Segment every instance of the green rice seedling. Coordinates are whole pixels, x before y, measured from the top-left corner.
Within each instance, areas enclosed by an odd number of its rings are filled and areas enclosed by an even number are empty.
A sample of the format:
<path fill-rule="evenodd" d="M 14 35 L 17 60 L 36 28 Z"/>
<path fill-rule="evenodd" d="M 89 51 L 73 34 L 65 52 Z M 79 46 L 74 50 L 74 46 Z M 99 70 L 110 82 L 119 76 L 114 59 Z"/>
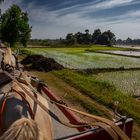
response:
<path fill-rule="evenodd" d="M 63 49 L 60 51 L 60 48 L 55 48 L 51 49 L 25 49 L 31 54 L 40 54 L 46 57 L 49 57 L 54 59 L 59 63 L 65 67 L 68 68 L 72 69 L 76 69 L 99 68 L 118 68 L 122 67 L 127 68 L 133 68 L 140 67 L 140 62 L 138 58 L 132 58 L 120 56 L 116 56 L 112 55 L 89 52 L 88 53 L 83 51 L 80 47 L 80 49 L 71 49 L 67 50 Z"/>
<path fill-rule="evenodd" d="M 93 79 L 94 78 L 97 80 L 103 80 L 111 84 L 112 85 L 113 85 L 121 91 L 126 94 L 133 96 L 140 96 L 140 71 L 124 71 L 122 72 L 114 72 L 100 73 L 97 75 L 93 75 Z"/>

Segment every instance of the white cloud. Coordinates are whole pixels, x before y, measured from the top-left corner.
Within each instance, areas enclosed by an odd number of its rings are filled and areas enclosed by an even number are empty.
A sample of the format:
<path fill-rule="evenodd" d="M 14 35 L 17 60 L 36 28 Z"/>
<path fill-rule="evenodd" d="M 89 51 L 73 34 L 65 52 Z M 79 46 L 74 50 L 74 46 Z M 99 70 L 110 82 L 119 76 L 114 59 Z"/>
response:
<path fill-rule="evenodd" d="M 139 23 L 134 21 L 135 22 L 131 21 L 129 22 L 125 21 L 127 22 L 124 21 L 123 23 L 120 23 L 108 26 L 108 28 L 112 30 L 116 34 L 117 38 L 121 38 L 126 39 L 128 37 L 132 38 L 133 39 L 140 38 L 140 29 L 139 31 L 140 27 L 140 24 Z"/>
<path fill-rule="evenodd" d="M 131 11 L 125 14 L 127 15 L 124 16 L 133 17 L 139 17 L 140 15 L 140 10 L 134 10 L 132 11 Z"/>
<path fill-rule="evenodd" d="M 123 37 L 121 38 L 125 38 L 129 36 L 133 38 L 137 38 L 140 37 L 140 33 L 138 29 L 140 29 L 140 25 L 138 20 L 140 15 L 140 10 L 135 11 L 137 10 L 127 12 L 119 16 L 113 17 L 100 18 L 92 17 L 85 17 L 84 14 L 90 12 L 95 12 L 99 10 L 102 10 L 110 8 L 123 6 L 130 5 L 138 3 L 140 3 L 140 1 L 132 0 L 106 0 L 103 2 L 100 0 L 96 0 L 96 1 L 84 4 L 80 4 L 70 7 L 58 10 L 53 11 L 47 10 L 50 9 L 46 6 L 36 6 L 34 2 L 30 3 L 28 3 L 28 5 L 24 10 L 28 11 L 31 22 L 32 27 L 33 25 L 32 37 L 35 38 L 58 38 L 63 37 L 69 32 L 76 32 L 80 31 L 83 32 L 85 28 L 86 29 L 88 28 L 92 33 L 95 28 L 100 28 L 104 31 L 110 29 L 115 33 L 118 38 Z M 12 4 L 11 0 L 7 0 L 5 4 L 3 4 L 3 9 L 6 9 L 10 5 Z M 21 0 L 14 0 L 14 3 L 19 4 L 23 1 Z"/>
<path fill-rule="evenodd" d="M 124 6 L 136 4 L 140 3 L 140 1 L 130 0 L 106 0 L 104 1 L 98 0 L 95 1 L 83 4 L 80 4 L 66 8 L 65 8 L 58 10 L 54 11 L 59 15 L 64 15 L 66 12 L 66 14 L 71 13 L 76 13 L 74 12 L 81 14 L 92 12 L 92 13 L 95 12 L 102 10 L 109 9 L 111 8 Z"/>
<path fill-rule="evenodd" d="M 93 10 L 93 9 L 97 11 L 97 10 L 101 10 L 115 7 L 120 6 L 128 5 L 133 3 L 135 1 L 133 0 L 108 0 L 104 1 L 95 5 L 92 5 L 85 8 L 85 10 L 89 10 L 87 11 L 92 10 Z"/>
<path fill-rule="evenodd" d="M 109 0 L 105 1 L 94 6 L 97 8 L 102 9 L 112 8 L 116 6 L 121 6 L 132 3 L 133 2 L 135 1 L 133 0 Z"/>
<path fill-rule="evenodd" d="M 128 36 L 128 33 L 130 33 L 133 25 L 135 25 L 135 28 L 134 27 L 133 32 L 134 30 L 138 30 L 132 34 L 134 38 L 139 36 L 140 34 L 138 31 L 139 28 L 136 29 L 136 27 L 139 27 L 139 22 L 136 21 L 135 24 L 133 23 L 131 18 L 135 18 L 135 17 L 139 16 L 140 11 L 130 11 L 126 13 L 124 13 L 124 15 L 114 17 L 117 18 L 113 20 L 109 17 L 105 18 L 106 19 L 100 18 L 87 17 L 83 16 L 83 12 L 74 12 L 65 14 L 60 16 L 60 12 L 61 14 L 62 10 L 53 11 L 49 11 L 44 8 L 39 7 L 39 8 L 32 9 L 30 13 L 30 17 L 36 17 L 34 20 L 39 22 L 42 25 L 38 25 L 34 26 L 33 35 L 33 37 L 37 37 L 42 38 L 41 37 L 45 38 L 49 37 L 50 38 L 56 38 L 63 37 L 69 32 L 85 31 L 83 30 L 87 28 L 89 29 L 93 32 L 94 29 L 96 28 L 100 28 L 104 31 L 105 30 L 111 29 L 117 36 L 117 37 L 121 37 Z M 131 0 L 124 0 L 123 2 L 120 0 L 113 0 L 116 2 L 113 2 L 110 0 L 110 3 L 106 5 L 104 4 L 104 8 L 108 6 L 110 7 L 122 4 L 131 3 L 135 1 Z M 102 7 L 100 2 L 99 4 L 93 5 L 99 8 L 99 7 L 103 9 L 103 5 Z M 82 6 L 81 9 L 82 11 Z"/>

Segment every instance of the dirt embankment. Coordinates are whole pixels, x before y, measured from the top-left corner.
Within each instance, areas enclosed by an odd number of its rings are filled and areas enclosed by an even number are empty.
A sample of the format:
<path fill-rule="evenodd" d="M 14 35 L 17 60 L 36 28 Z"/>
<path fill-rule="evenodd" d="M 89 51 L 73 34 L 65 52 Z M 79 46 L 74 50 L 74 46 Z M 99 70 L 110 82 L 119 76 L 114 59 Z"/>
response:
<path fill-rule="evenodd" d="M 53 59 L 51 58 L 47 58 L 41 55 L 30 55 L 32 56 L 28 56 L 21 61 L 21 64 L 25 65 L 26 67 L 27 68 L 31 70 L 44 71 L 46 72 L 54 70 L 60 70 L 64 68 L 63 66 L 58 63 Z"/>

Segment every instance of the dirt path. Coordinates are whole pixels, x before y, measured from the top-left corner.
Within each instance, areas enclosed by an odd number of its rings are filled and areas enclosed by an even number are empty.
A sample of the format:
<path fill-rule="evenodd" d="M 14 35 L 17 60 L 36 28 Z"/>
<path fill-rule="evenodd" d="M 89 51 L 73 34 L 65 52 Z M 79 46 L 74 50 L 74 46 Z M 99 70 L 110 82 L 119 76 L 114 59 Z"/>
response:
<path fill-rule="evenodd" d="M 76 101 L 79 100 L 85 102 L 85 103 L 88 102 L 88 104 L 94 106 L 94 108 L 100 111 L 101 113 L 102 111 L 102 116 L 110 118 L 114 116 L 114 112 L 109 109 L 88 97 L 84 95 L 76 89 L 72 87 L 68 84 L 66 83 L 62 80 L 58 78 L 52 74 L 50 73 L 34 72 L 32 73 L 34 74 L 46 82 L 50 90 L 52 91 L 64 101 L 70 106 L 80 110 L 82 111 L 89 112 L 78 102 Z M 82 115 L 82 119 L 86 120 L 87 122 L 87 118 L 84 118 Z"/>
<path fill-rule="evenodd" d="M 51 73 L 33 72 L 33 74 L 37 76 L 45 82 L 46 82 L 50 90 L 54 92 L 57 96 L 61 97 L 70 107 L 75 107 L 73 108 L 78 109 L 85 112 L 88 112 L 83 106 L 79 104 L 79 103 L 75 97 L 78 96 L 78 99 L 82 100 L 89 103 L 89 105 L 93 106 L 98 110 L 99 110 L 104 114 L 101 116 L 105 117 L 109 117 L 109 118 L 114 116 L 114 115 L 113 111 L 102 105 L 95 101 L 84 95 L 76 89 L 72 87 L 68 84 L 66 83 L 62 80 L 58 78 L 52 74 Z M 133 136 L 132 140 L 140 140 L 139 133 L 140 127 L 136 124 L 134 124 Z M 91 122 L 94 121 L 90 119 L 83 116 L 81 116 L 78 114 L 77 114 L 81 119 L 82 120 L 87 122 Z"/>

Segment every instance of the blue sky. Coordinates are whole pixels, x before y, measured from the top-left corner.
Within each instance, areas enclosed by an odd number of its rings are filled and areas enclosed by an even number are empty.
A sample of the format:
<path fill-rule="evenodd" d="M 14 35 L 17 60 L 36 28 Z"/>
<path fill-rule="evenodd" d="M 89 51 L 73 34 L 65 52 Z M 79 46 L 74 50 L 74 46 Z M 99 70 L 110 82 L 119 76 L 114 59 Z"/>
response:
<path fill-rule="evenodd" d="M 65 35 L 69 32 L 84 32 L 85 29 L 89 29 L 91 33 L 96 29 L 99 28 L 103 31 L 108 30 L 110 30 L 115 33 L 117 38 L 119 38 L 126 39 L 127 37 L 136 38 L 140 38 L 140 0 L 5 0 L 5 2 L 0 5 L 0 7 L 2 11 L 3 12 L 13 4 L 16 4 L 20 6 L 23 10 L 28 12 L 30 20 L 30 24 L 33 28 L 32 29 L 32 38 L 56 38 L 65 37 Z"/>

